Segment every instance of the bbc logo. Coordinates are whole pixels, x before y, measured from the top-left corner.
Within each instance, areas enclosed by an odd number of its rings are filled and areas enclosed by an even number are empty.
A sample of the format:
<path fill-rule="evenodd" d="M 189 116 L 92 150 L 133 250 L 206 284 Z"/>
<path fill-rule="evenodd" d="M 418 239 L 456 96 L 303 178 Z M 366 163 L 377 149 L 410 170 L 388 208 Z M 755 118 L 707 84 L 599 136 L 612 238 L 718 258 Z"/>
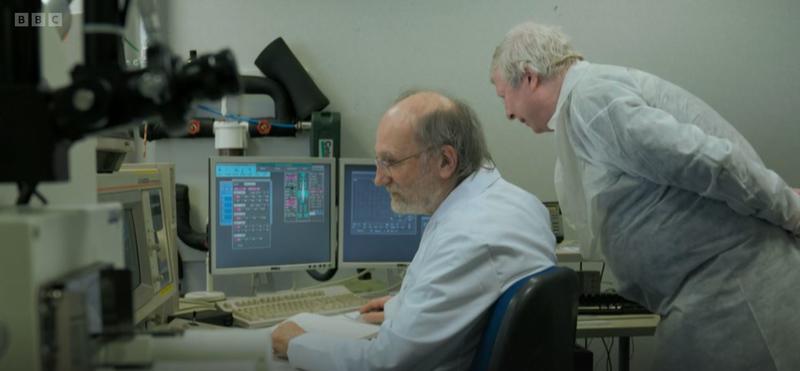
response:
<path fill-rule="evenodd" d="M 15 13 L 15 27 L 61 27 L 63 23 L 63 17 L 62 13 Z"/>

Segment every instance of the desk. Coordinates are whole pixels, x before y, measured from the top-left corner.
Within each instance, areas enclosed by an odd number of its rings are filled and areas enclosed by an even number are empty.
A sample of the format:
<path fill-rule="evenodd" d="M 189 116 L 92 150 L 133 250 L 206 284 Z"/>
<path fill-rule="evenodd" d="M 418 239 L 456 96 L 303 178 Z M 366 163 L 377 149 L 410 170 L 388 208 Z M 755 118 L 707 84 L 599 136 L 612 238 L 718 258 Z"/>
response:
<path fill-rule="evenodd" d="M 629 371 L 630 337 L 635 336 L 649 336 L 653 335 L 660 320 L 660 316 L 653 314 L 638 314 L 634 315 L 622 315 L 586 316 L 582 315 L 578 317 L 576 332 L 576 338 L 605 337 L 619 337 L 618 355 L 619 361 L 619 371 Z"/>
<path fill-rule="evenodd" d="M 653 314 L 638 314 L 634 315 L 579 316 L 576 331 L 576 338 L 605 337 L 619 337 L 619 371 L 629 371 L 629 363 L 630 337 L 639 336 L 652 336 L 660 320 L 660 316 Z M 267 361 L 268 370 L 290 371 L 294 370 L 286 360 L 270 357 Z M 271 349 L 271 337 L 269 337 L 265 349 Z M 267 330 L 271 333 L 272 327 Z"/>
<path fill-rule="evenodd" d="M 576 338 L 602 337 L 619 337 L 619 371 L 629 371 L 629 361 L 628 357 L 630 348 L 630 337 L 637 336 L 650 336 L 655 333 L 655 329 L 660 320 L 658 315 L 643 314 L 645 315 L 622 315 L 600 316 L 579 316 L 577 324 L 576 334 Z M 269 357 L 267 361 L 268 370 L 290 371 L 293 370 L 287 361 L 273 357 Z M 271 338 L 268 339 L 267 349 L 271 349 Z M 271 334 L 272 327 L 268 330 Z"/>

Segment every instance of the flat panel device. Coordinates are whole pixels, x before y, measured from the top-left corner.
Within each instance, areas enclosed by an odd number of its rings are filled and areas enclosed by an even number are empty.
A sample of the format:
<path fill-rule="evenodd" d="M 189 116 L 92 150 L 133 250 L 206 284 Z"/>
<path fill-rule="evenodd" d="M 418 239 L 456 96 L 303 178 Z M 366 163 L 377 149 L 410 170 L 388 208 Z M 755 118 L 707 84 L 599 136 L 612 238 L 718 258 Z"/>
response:
<path fill-rule="evenodd" d="M 335 261 L 334 160 L 325 158 L 225 157 L 212 157 L 209 163 L 211 270 L 213 274 L 253 273 L 271 271 L 318 269 L 332 267 Z"/>
<path fill-rule="evenodd" d="M 430 217 L 421 215 L 405 215 L 394 213 L 391 208 L 391 197 L 385 189 L 374 184 L 376 169 L 373 159 L 340 159 L 339 194 L 340 221 L 339 232 L 339 264 L 343 267 L 387 267 L 408 265 L 415 255 L 425 228 Z"/>

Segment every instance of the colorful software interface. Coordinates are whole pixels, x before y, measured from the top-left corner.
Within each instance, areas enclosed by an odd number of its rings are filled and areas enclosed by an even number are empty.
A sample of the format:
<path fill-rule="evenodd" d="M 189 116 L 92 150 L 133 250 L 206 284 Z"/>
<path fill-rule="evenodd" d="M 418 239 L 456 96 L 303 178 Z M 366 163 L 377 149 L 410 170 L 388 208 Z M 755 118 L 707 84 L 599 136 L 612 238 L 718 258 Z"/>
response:
<path fill-rule="evenodd" d="M 215 201 L 217 206 L 216 235 L 215 234 L 217 268 L 237 268 L 241 267 L 287 265 L 323 262 L 330 260 L 331 233 L 330 225 L 331 169 L 329 164 L 264 162 L 252 163 L 216 163 L 214 167 L 216 187 Z"/>
<path fill-rule="evenodd" d="M 397 214 L 392 211 L 390 195 L 385 189 L 374 184 L 375 165 L 344 164 L 344 187 L 341 191 L 340 207 L 343 207 L 342 250 L 342 262 L 347 263 L 409 263 L 418 249 L 422 234 L 429 219 L 427 216 Z"/>

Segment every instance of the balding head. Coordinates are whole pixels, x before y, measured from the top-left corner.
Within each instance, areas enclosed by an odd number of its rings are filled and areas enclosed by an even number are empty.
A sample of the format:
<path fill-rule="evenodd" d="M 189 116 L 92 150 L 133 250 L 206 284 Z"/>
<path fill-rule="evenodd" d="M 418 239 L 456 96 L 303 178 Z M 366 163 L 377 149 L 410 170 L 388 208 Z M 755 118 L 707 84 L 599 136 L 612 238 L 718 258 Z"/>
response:
<path fill-rule="evenodd" d="M 455 157 L 452 148 L 446 153 L 442 153 L 440 148 L 426 144 L 421 136 L 420 125 L 424 125 L 425 118 L 442 111 L 451 110 L 454 104 L 450 99 L 434 92 L 415 92 L 401 96 L 383 116 L 377 131 L 375 150 L 378 167 L 374 184 L 386 187 L 392 199 L 392 209 L 399 213 L 422 214 L 431 214 L 454 187 L 456 182 L 453 171 L 456 161 L 442 161 L 443 156 Z"/>
<path fill-rule="evenodd" d="M 432 91 L 409 91 L 396 100 L 392 109 L 396 109 L 403 110 L 412 115 L 418 118 L 431 113 L 437 110 L 448 110 L 454 108 L 454 102 L 449 98 L 439 93 Z"/>
<path fill-rule="evenodd" d="M 403 126 L 405 130 L 412 130 L 414 135 L 413 138 L 416 143 L 420 142 L 422 138 L 418 137 L 419 131 L 417 125 L 420 123 L 421 119 L 434 112 L 452 110 L 455 105 L 451 99 L 439 93 L 431 91 L 410 91 L 401 95 L 384 115 L 380 124 L 386 123 L 395 126 L 399 129 Z"/>
<path fill-rule="evenodd" d="M 473 110 L 461 101 L 433 91 L 417 91 L 402 95 L 382 117 L 377 133 L 375 149 L 376 157 L 384 164 L 398 164 L 411 156 L 418 157 L 420 169 L 435 175 L 444 192 L 436 192 L 445 196 L 463 180 L 484 166 L 491 167 L 493 163 L 487 148 L 481 126 Z M 385 186 L 392 192 L 392 174 L 398 174 L 416 165 L 385 165 L 384 177 L 376 176 L 376 184 Z M 389 167 L 393 168 L 394 173 L 388 171 Z M 430 205 L 439 205 L 435 201 Z M 444 199 L 437 196 L 437 201 Z"/>
<path fill-rule="evenodd" d="M 413 131 L 413 138 L 418 147 L 431 148 L 440 148 L 444 146 L 450 146 L 455 150 L 457 165 L 455 176 L 459 182 L 485 165 L 491 166 L 493 161 L 487 147 L 481 125 L 474 111 L 462 101 L 434 91 L 412 91 L 400 96 L 391 109 L 397 109 L 396 114 L 403 115 L 406 123 Z"/>

